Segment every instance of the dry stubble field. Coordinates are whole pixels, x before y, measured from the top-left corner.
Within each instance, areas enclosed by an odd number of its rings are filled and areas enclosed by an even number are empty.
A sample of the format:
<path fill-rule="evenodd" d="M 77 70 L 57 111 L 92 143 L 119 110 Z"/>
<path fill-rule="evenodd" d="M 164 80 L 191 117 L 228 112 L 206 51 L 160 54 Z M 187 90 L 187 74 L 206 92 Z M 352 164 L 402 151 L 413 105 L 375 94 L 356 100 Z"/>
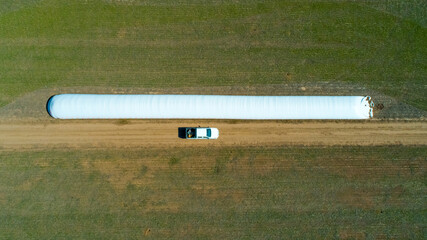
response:
<path fill-rule="evenodd" d="M 326 238 L 353 239 L 422 238 L 424 234 L 426 146 L 427 133 L 425 121 L 348 121 L 342 122 L 294 121 L 272 121 L 118 120 L 92 121 L 23 120 L 14 122 L 4 121 L 0 126 L 0 203 L 2 207 L 0 233 L 7 238 L 136 238 L 284 238 Z M 178 138 L 178 127 L 199 123 L 220 128 L 220 139 L 213 141 L 192 141 Z"/>

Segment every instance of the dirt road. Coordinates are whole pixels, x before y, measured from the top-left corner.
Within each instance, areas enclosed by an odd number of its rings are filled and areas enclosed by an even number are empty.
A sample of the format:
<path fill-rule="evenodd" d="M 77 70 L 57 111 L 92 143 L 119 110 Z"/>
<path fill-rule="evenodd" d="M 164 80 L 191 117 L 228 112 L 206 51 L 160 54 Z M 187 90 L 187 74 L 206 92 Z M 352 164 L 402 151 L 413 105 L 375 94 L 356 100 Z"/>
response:
<path fill-rule="evenodd" d="M 66 148 L 103 148 L 146 147 L 183 147 L 206 146 L 231 146 L 235 145 L 256 146 L 314 145 L 383 145 L 392 144 L 415 145 L 427 145 L 427 122 L 314 122 L 292 123 L 269 121 L 254 121 L 242 122 L 206 121 L 201 123 L 220 129 L 220 136 L 218 140 L 187 140 L 178 138 L 178 127 L 197 126 L 195 121 L 177 121 L 169 120 L 165 121 L 136 120 L 128 122 L 108 121 L 61 121 L 45 123 L 0 123 L 0 149 L 6 150 L 11 149 Z"/>

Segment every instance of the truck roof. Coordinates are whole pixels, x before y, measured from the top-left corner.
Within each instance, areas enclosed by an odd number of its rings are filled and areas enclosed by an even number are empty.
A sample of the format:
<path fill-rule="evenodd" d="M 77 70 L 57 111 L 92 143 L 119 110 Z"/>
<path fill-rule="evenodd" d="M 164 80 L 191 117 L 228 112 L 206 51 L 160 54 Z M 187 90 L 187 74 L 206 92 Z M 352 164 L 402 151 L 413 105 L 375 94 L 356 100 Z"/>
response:
<path fill-rule="evenodd" d="M 207 128 L 197 128 L 196 131 L 196 136 L 199 137 L 207 137 Z"/>
<path fill-rule="evenodd" d="M 186 128 L 186 138 L 189 139 L 217 139 L 219 135 L 219 132 L 217 128 L 196 127 L 194 128 Z"/>

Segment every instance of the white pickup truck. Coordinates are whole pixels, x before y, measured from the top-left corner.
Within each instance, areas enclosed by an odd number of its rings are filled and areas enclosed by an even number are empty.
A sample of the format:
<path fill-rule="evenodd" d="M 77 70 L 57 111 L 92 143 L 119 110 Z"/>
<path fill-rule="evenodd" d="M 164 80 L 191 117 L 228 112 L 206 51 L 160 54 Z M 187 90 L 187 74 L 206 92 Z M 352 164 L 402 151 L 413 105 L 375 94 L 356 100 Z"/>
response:
<path fill-rule="evenodd" d="M 198 127 L 196 128 L 186 128 L 185 130 L 186 133 L 185 138 L 188 139 L 217 139 L 219 135 L 219 132 L 217 128 L 210 128 Z"/>

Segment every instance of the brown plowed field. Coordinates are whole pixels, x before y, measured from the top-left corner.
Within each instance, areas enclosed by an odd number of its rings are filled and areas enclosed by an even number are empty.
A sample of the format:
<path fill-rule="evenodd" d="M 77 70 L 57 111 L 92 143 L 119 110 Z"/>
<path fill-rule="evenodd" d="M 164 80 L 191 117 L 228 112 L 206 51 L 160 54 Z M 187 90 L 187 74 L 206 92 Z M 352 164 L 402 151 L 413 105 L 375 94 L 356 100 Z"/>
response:
<path fill-rule="evenodd" d="M 187 140 L 178 138 L 178 127 L 197 126 L 193 121 L 179 121 L 167 120 L 154 122 L 149 120 L 136 120 L 134 121 L 61 121 L 46 123 L 6 123 L 0 124 L 0 149 L 60 148 L 64 147 L 71 148 L 149 147 L 218 146 L 271 146 L 294 145 L 322 145 L 326 146 L 337 145 L 391 145 L 395 144 L 410 145 L 427 145 L 427 122 L 309 122 L 295 123 L 271 121 L 226 122 L 222 121 L 207 121 L 203 126 L 217 127 L 220 131 L 220 136 L 218 140 Z"/>

